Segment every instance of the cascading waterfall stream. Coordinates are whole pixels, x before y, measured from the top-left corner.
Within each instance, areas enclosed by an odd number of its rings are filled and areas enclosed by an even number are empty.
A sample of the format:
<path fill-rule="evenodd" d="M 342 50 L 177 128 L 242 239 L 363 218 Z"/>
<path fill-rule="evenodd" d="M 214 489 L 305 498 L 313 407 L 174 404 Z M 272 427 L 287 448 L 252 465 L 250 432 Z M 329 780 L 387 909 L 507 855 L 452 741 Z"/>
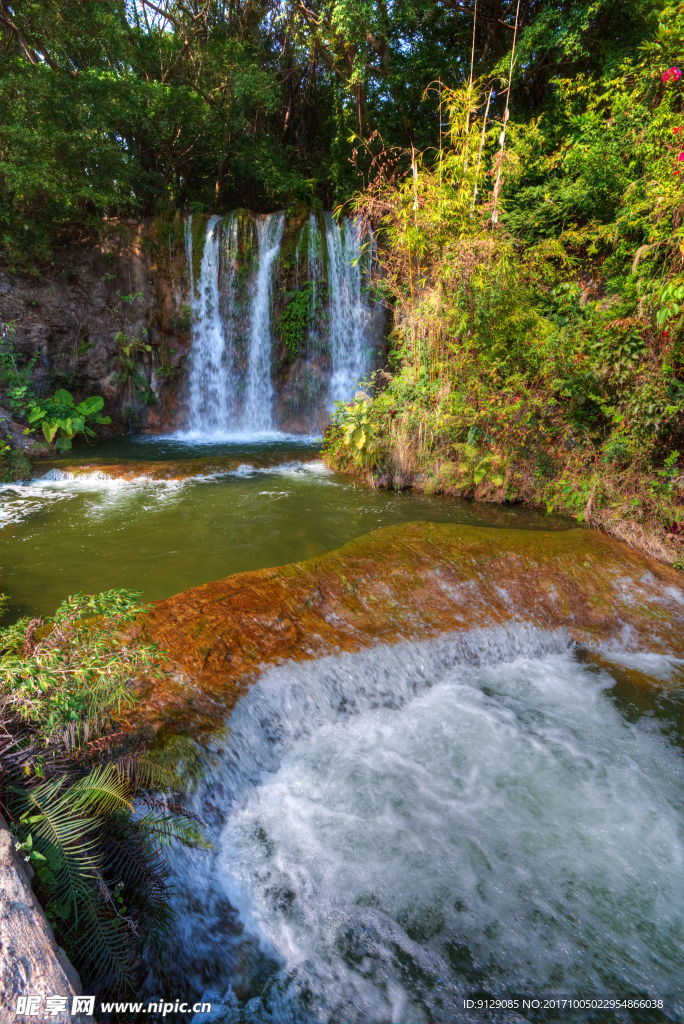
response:
<path fill-rule="evenodd" d="M 325 1020 L 442 1022 L 473 1021 L 461 1008 L 464 993 L 554 992 L 603 994 L 671 992 L 677 984 L 683 913 L 679 876 L 682 848 L 676 748 L 668 746 L 657 721 L 625 721 L 609 697 L 613 679 L 576 661 L 563 634 L 513 626 L 333 657 L 268 670 L 235 709 L 216 766 L 195 797 L 194 810 L 213 821 L 214 856 L 179 852 L 173 859 L 181 911 L 172 960 L 191 990 L 214 1004 L 215 1024 L 301 1024 Z M 163 968 L 155 984 L 164 990 Z"/>
<path fill-rule="evenodd" d="M 329 387 L 329 409 L 338 400 L 349 400 L 353 395 L 357 382 L 363 379 L 369 368 L 377 329 L 374 323 L 375 312 L 362 294 L 363 241 L 359 219 L 345 218 L 341 225 L 334 219 L 331 213 L 326 213 L 325 217 L 330 303 L 330 345 L 332 361 L 332 375 Z"/>
<path fill-rule="evenodd" d="M 309 215 L 308 223 L 307 246 L 307 258 L 311 288 L 311 306 L 314 311 L 320 299 L 320 289 L 323 276 L 323 262 L 322 239 L 317 217 L 313 213 Z"/>
<path fill-rule="evenodd" d="M 231 376 L 227 363 L 226 332 L 221 319 L 219 282 L 221 239 L 221 218 L 214 216 L 208 220 L 199 279 L 196 283 L 192 278 L 193 258 L 192 233 L 192 217 L 186 223 L 186 251 L 191 280 L 190 285 L 190 300 L 193 316 L 193 347 L 189 381 L 190 395 L 190 427 L 208 433 L 228 431 L 233 410 Z M 229 218 L 227 236 L 231 238 Z"/>
<path fill-rule="evenodd" d="M 259 250 L 259 260 L 252 315 L 246 397 L 242 421 L 242 428 L 250 432 L 265 432 L 273 430 L 273 410 L 274 390 L 271 377 L 271 300 L 274 263 L 278 259 L 285 218 L 283 213 L 275 213 L 257 221 L 257 230 Z"/>
<path fill-rule="evenodd" d="M 283 212 L 256 217 L 236 211 L 224 218 L 212 216 L 207 221 L 199 275 L 193 274 L 193 218 L 186 220 L 185 234 L 190 283 L 190 303 L 193 315 L 189 387 L 189 413 L 187 427 L 192 437 L 271 433 L 289 415 L 296 414 L 300 430 L 319 430 L 337 399 L 351 400 L 358 381 L 368 373 L 379 332 L 378 308 L 363 295 L 364 251 L 359 221 L 310 214 L 302 227 L 294 255 L 293 287 L 308 296 L 309 325 L 287 383 L 289 391 L 284 405 L 275 390 L 272 366 L 277 343 L 274 308 L 283 309 L 283 283 L 274 289 L 286 222 Z"/>

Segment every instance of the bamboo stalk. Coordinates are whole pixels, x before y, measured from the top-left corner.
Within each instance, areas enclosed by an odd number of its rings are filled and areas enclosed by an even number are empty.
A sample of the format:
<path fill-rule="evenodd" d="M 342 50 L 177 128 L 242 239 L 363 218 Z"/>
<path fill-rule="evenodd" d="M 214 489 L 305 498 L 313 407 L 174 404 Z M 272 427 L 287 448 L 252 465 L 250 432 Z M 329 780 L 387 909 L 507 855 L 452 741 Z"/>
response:
<path fill-rule="evenodd" d="M 517 6 L 509 74 L 509 83 L 507 91 L 506 106 L 503 123 L 503 127 L 500 138 L 500 146 L 499 163 L 497 177 L 493 195 L 494 199 L 494 206 L 492 214 L 492 225 L 497 224 L 497 209 L 498 199 L 505 146 L 506 128 L 509 117 L 509 108 L 513 66 L 514 66 L 514 56 L 517 33 L 520 0 L 518 0 Z"/>
<path fill-rule="evenodd" d="M 482 132 L 478 156 L 473 198 L 471 210 L 471 220 L 473 217 L 477 194 L 477 186 L 481 164 L 482 153 L 485 137 L 488 114 L 493 93 L 493 86 L 489 93 L 483 123 Z"/>
<path fill-rule="evenodd" d="M 472 90 L 474 59 L 475 39 L 477 11 L 477 0 L 475 0 L 473 23 L 473 29 L 471 55 L 470 75 L 468 93 L 468 104 L 470 103 L 470 98 Z M 467 169 L 467 155 L 468 157 L 467 143 L 470 127 L 470 106 L 468 106 L 466 120 L 466 144 L 464 158 L 464 176 Z"/>

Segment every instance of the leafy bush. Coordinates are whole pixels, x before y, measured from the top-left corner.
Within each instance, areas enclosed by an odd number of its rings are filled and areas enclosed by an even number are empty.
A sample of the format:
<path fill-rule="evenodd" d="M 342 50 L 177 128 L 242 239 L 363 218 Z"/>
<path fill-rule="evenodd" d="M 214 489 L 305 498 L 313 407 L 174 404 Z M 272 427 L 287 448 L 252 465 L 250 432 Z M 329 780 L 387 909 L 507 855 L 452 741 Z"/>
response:
<path fill-rule="evenodd" d="M 32 474 L 32 470 L 30 462 L 24 453 L 19 449 L 8 444 L 0 439 L 0 479 L 2 483 L 30 480 Z"/>
<path fill-rule="evenodd" d="M 163 849 L 173 838 L 191 847 L 204 845 L 198 818 L 148 789 L 166 787 L 173 774 L 150 755 L 145 737 L 122 727 L 121 713 L 136 706 L 141 678 L 163 674 L 163 653 L 131 632 L 132 622 L 145 611 L 134 591 L 112 590 L 93 597 L 79 594 L 67 599 L 47 621 L 26 618 L 0 630 L 0 761 L 3 779 L 2 802 L 23 852 L 37 872 L 36 890 L 58 939 L 73 960 L 86 984 L 116 989 L 139 982 L 145 947 L 162 942 L 173 920 L 168 901 L 171 894 Z M 134 797 L 148 812 L 135 811 Z"/>
<path fill-rule="evenodd" d="M 371 422 L 369 413 L 370 403 L 369 399 L 365 397 L 353 403 L 336 402 L 335 424 L 340 428 L 344 443 L 349 450 L 352 458 L 357 464 L 370 467 L 374 464 L 377 451 L 377 445 L 375 439 L 375 429 Z"/>
<path fill-rule="evenodd" d="M 31 375 L 37 361 L 37 354 L 24 362 L 15 348 L 14 341 L 15 323 L 0 323 L 0 390 L 6 394 L 11 408 L 14 412 L 20 415 L 24 412 L 28 399 L 34 396 L 31 387 Z"/>
<path fill-rule="evenodd" d="M 490 80 L 440 92 L 441 109 L 449 116 L 447 139 L 433 157 L 412 153 L 412 169 L 404 177 L 379 174 L 354 201 L 355 210 L 376 230 L 379 269 L 375 292 L 394 310 L 389 372 L 378 378 L 364 409 L 363 435 L 374 438 L 373 463 L 383 481 L 505 500 L 520 499 L 599 524 L 628 520 L 650 529 L 654 552 L 674 562 L 681 536 L 670 528 L 684 493 L 684 475 L 675 453 L 682 449 L 684 413 L 684 225 L 681 217 L 684 168 L 684 82 L 665 71 L 684 65 L 684 27 L 680 7 L 664 4 L 654 38 L 602 77 L 578 76 L 556 84 L 554 104 L 539 118 L 527 120 L 493 114 Z M 330 462 L 353 472 L 365 465 L 365 456 L 353 451 L 352 438 L 359 427 L 351 407 L 338 416 L 324 447 Z"/>
<path fill-rule="evenodd" d="M 280 335 L 286 346 L 288 353 L 294 361 L 305 345 L 307 334 L 311 324 L 312 310 L 311 294 L 305 285 L 305 290 L 299 291 L 295 293 L 280 317 L 279 330 Z"/>
<path fill-rule="evenodd" d="M 73 437 L 82 432 L 86 438 L 96 436 L 95 432 L 87 423 L 110 424 L 111 418 L 100 414 L 105 400 L 100 396 L 92 396 L 77 405 L 68 391 L 60 389 L 51 398 L 37 400 L 32 398 L 27 401 L 29 429 L 26 433 L 36 429 L 39 423 L 47 443 L 52 443 L 58 433 L 55 443 L 61 451 L 71 450 Z"/>
<path fill-rule="evenodd" d="M 137 357 L 152 351 L 151 346 L 138 338 L 134 338 L 123 332 L 118 332 L 115 337 L 119 347 L 119 351 L 117 359 L 120 369 L 110 376 L 110 383 L 115 386 L 130 383 L 135 387 L 137 393 L 144 405 L 156 403 L 156 396 L 151 387 L 149 382 L 143 374 Z"/>

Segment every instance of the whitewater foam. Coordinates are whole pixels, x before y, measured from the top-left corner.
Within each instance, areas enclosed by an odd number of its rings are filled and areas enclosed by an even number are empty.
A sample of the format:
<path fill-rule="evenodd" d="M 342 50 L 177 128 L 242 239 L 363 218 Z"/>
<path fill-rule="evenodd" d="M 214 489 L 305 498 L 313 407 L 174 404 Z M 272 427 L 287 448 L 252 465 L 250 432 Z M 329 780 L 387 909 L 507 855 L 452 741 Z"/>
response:
<path fill-rule="evenodd" d="M 471 633 L 446 640 L 404 644 L 270 669 L 235 708 L 218 765 L 195 797 L 194 808 L 211 820 L 218 855 L 174 854 L 174 867 L 182 897 L 178 945 L 171 958 L 193 989 L 223 993 L 216 1021 L 450 1021 L 460 1018 L 460 997 L 476 988 L 499 995 L 510 991 L 663 994 L 678 986 L 683 913 L 680 880 L 682 849 L 678 754 L 655 729 L 625 721 L 608 696 L 613 678 L 577 662 L 565 636 L 520 627 Z"/>
<path fill-rule="evenodd" d="M 321 435 L 294 434 L 277 431 L 216 431 L 180 430 L 171 434 L 158 436 L 160 441 L 174 441 L 182 444 L 233 445 L 258 445 L 279 442 L 291 443 L 295 446 L 312 446 L 321 443 Z"/>

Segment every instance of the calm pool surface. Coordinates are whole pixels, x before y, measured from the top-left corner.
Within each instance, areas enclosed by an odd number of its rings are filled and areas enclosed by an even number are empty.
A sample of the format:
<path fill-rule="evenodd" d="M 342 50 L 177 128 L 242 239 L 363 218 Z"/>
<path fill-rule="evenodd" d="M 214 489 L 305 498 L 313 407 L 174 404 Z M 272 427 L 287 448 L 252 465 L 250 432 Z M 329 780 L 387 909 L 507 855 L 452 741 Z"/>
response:
<path fill-rule="evenodd" d="M 141 590 L 145 600 L 155 600 L 234 573 L 289 563 L 319 555 L 374 529 L 415 520 L 551 531 L 575 526 L 574 521 L 548 516 L 520 507 L 479 504 L 449 497 L 372 490 L 328 471 L 317 458 L 319 448 L 312 439 L 275 438 L 243 439 L 216 444 L 168 437 L 136 437 L 73 452 L 70 463 L 96 461 L 102 470 L 98 477 L 45 479 L 3 487 L 3 591 L 11 598 L 7 622 L 18 616 L 51 614 L 65 596 L 78 591 L 93 593 L 118 586 Z M 207 457 L 231 459 L 232 471 L 178 481 L 149 480 L 140 464 L 181 460 L 195 460 L 199 473 Z M 134 480 L 107 479 L 107 463 L 137 464 Z M 45 467 L 54 478 L 68 464 L 62 461 Z M 277 462 L 265 468 L 256 468 L 261 461 Z"/>

